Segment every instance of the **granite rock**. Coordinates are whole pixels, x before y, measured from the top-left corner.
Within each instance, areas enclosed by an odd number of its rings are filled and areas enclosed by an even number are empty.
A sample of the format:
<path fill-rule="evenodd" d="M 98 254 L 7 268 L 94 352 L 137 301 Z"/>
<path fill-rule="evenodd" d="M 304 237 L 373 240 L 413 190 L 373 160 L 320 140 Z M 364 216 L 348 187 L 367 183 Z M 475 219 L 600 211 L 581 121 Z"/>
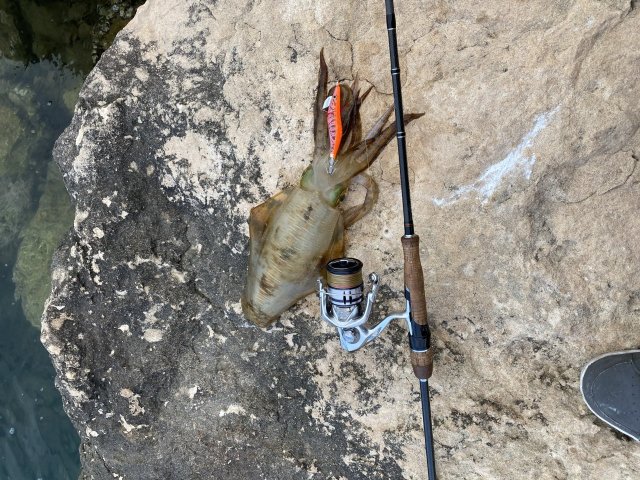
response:
<path fill-rule="evenodd" d="M 352 355 L 341 351 L 334 333 L 318 321 L 318 308 L 313 295 L 296 305 L 268 330 L 256 329 L 241 316 L 240 299 L 247 265 L 248 209 L 298 180 L 312 153 L 312 111 L 319 50 L 324 46 L 332 80 L 355 78 L 375 88 L 362 110 L 365 124 L 381 113 L 391 100 L 383 2 L 369 1 L 232 2 L 227 0 L 156 0 L 145 4 L 106 52 L 83 86 L 72 123 L 58 142 L 54 153 L 75 204 L 75 226 L 54 259 L 53 288 L 44 316 L 41 338 L 52 356 L 67 411 L 82 437 L 83 478 L 368 479 L 425 479 L 417 383 L 411 376 L 404 330 L 395 325 L 373 345 Z M 407 130 L 415 222 L 422 241 L 424 269 L 436 357 L 431 385 L 439 478 L 631 479 L 640 475 L 637 447 L 596 420 L 581 402 L 579 372 L 588 359 L 608 351 L 637 347 L 640 310 L 640 168 L 640 17 L 634 0 L 503 1 L 401 1 L 396 5 L 405 108 L 427 113 Z M 390 147 L 370 170 L 382 189 L 375 212 L 348 230 L 348 252 L 382 275 L 381 312 L 402 306 L 400 198 L 395 151 Z"/>

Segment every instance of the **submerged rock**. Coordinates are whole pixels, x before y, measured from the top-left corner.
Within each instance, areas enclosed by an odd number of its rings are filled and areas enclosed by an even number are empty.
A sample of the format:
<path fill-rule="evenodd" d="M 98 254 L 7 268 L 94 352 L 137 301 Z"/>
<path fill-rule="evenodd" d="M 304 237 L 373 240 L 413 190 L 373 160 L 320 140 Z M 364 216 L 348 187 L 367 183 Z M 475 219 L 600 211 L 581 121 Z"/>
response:
<path fill-rule="evenodd" d="M 21 237 L 21 231 L 29 222 L 47 185 L 47 172 L 51 159 L 51 152 L 55 139 L 72 117 L 63 104 L 60 89 L 80 89 L 81 79 L 63 67 L 47 61 L 31 64 L 26 67 L 19 62 L 0 58 L 0 89 L 5 95 L 0 97 L 0 179 L 2 202 L 0 206 L 0 262 L 13 266 Z M 36 269 L 45 268 L 44 276 L 38 277 L 49 285 L 47 270 L 53 249 L 58 245 L 56 241 L 49 249 L 49 260 L 43 259 L 33 264 Z M 69 199 L 59 178 L 61 198 L 45 200 L 58 208 L 61 202 L 69 203 Z M 60 229 L 69 229 L 67 224 L 52 230 L 50 224 L 42 235 L 57 234 L 60 241 Z M 40 294 L 38 302 L 41 309 L 49 290 Z M 36 322 L 39 326 L 39 314 Z"/>
<path fill-rule="evenodd" d="M 281 10 L 266 2 L 159 0 L 145 4 L 103 57 L 84 84 L 72 124 L 58 142 L 54 153 L 76 205 L 74 229 L 54 258 L 53 289 L 44 316 L 42 339 L 53 359 L 67 411 L 82 437 L 83 478 L 368 479 L 425 479 L 417 388 L 408 360 L 405 331 L 395 326 L 373 345 L 352 355 L 341 351 L 334 332 L 320 323 L 313 296 L 287 312 L 271 330 L 255 329 L 241 316 L 240 297 L 247 269 L 248 209 L 299 178 L 312 152 L 312 107 L 320 46 L 326 47 L 331 79 L 358 78 L 376 88 L 363 107 L 363 118 L 373 120 L 391 101 L 383 3 L 350 1 L 298 2 Z M 581 365 L 596 354 L 635 346 L 639 291 L 640 95 L 640 15 L 631 1 L 424 2 L 409 0 L 396 5 L 405 108 L 427 113 L 407 131 L 415 221 L 422 240 L 428 300 L 436 352 L 432 402 L 439 478 L 633 478 L 640 474 L 636 447 L 619 437 L 588 413 L 578 389 Z M 401 307 L 400 203 L 395 150 L 390 147 L 371 171 L 382 187 L 375 213 L 350 229 L 347 251 L 383 276 L 382 311 Z"/>
<path fill-rule="evenodd" d="M 49 295 L 51 288 L 51 271 L 50 266 L 53 253 L 59 245 L 73 222 L 73 209 L 68 197 L 58 166 L 52 161 L 49 165 L 46 183 L 36 212 L 28 224 L 21 232 L 21 241 L 13 274 L 13 278 L 16 286 L 16 296 L 21 302 L 25 316 L 33 325 L 39 327 L 45 301 Z"/>
<path fill-rule="evenodd" d="M 0 261 L 7 262 L 15 255 L 15 250 L 18 240 L 19 233 L 29 218 L 28 213 L 31 206 L 31 196 L 30 185 L 25 180 L 19 179 L 11 179 L 0 176 Z"/>
<path fill-rule="evenodd" d="M 12 261 L 14 257 L 19 239 L 19 234 L 21 230 L 28 221 L 31 215 L 33 179 L 31 168 L 33 164 L 29 160 L 29 150 L 27 139 L 30 135 L 31 124 L 25 118 L 24 111 L 6 97 L 0 99 L 0 131 L 4 132 L 0 137 L 0 262 L 5 263 Z M 2 79 L 0 74 L 0 83 Z"/>
<path fill-rule="evenodd" d="M 0 105 L 0 130 L 4 133 L 0 139 L 0 176 L 14 176 L 24 174 L 26 158 L 20 158 L 16 161 L 14 151 L 16 145 L 25 134 L 25 124 L 20 118 L 11 104 L 2 102 Z"/>

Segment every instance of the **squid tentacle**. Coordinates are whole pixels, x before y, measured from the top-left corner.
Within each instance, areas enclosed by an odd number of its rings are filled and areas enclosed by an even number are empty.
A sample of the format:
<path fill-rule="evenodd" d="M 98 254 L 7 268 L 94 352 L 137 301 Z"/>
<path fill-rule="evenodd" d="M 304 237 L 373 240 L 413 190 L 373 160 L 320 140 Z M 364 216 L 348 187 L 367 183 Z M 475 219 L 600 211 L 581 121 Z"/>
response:
<path fill-rule="evenodd" d="M 327 94 L 328 70 L 324 55 L 324 49 L 321 49 L 320 56 L 320 66 L 318 74 L 318 83 L 314 108 L 314 156 L 322 155 L 323 152 L 327 151 L 329 145 L 328 136 L 328 128 L 324 116 L 323 105 Z"/>
<path fill-rule="evenodd" d="M 385 147 L 396 135 L 396 127 L 395 122 L 383 129 L 377 137 L 363 140 L 347 155 L 341 161 L 341 168 L 337 170 L 334 176 L 336 184 L 346 182 L 370 167 L 373 162 L 378 158 Z M 405 126 L 414 120 L 423 116 L 425 113 L 412 113 L 404 115 L 404 124 Z"/>
<path fill-rule="evenodd" d="M 365 173 L 361 173 L 353 178 L 351 181 L 352 184 L 358 184 L 362 186 L 366 189 L 366 194 L 362 204 L 351 207 L 345 210 L 343 214 L 344 223 L 345 227 L 349 227 L 361 219 L 371 211 L 377 201 L 379 193 L 379 188 L 373 177 Z"/>

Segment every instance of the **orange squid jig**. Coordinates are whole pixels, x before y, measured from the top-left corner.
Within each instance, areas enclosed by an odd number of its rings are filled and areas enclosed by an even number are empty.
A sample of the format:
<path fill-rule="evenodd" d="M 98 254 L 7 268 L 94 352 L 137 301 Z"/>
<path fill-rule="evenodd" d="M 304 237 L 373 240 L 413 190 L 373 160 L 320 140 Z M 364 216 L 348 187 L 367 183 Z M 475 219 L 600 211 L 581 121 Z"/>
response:
<path fill-rule="evenodd" d="M 341 144 L 343 130 L 341 114 L 341 87 L 339 81 L 333 89 L 333 94 L 326 98 L 323 110 L 327 112 L 327 121 L 330 145 L 330 156 L 329 161 L 328 172 L 331 176 L 335 169 L 335 163 Z"/>

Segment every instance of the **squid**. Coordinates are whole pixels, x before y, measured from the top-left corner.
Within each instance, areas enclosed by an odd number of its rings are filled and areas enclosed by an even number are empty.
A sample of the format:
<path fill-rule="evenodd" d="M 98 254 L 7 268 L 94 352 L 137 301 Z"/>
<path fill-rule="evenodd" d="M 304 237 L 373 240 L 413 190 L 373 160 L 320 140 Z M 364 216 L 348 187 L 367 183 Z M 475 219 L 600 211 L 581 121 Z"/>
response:
<path fill-rule="evenodd" d="M 360 95 L 357 77 L 350 86 L 339 82 L 328 91 L 328 68 L 321 50 L 317 90 L 314 108 L 314 148 L 311 163 L 303 172 L 299 184 L 284 190 L 251 209 L 249 220 L 250 235 L 248 273 L 241 301 L 242 310 L 246 318 L 260 327 L 267 327 L 279 318 L 281 314 L 301 299 L 314 291 L 317 278 L 324 273 L 324 267 L 329 260 L 343 256 L 345 244 L 345 230 L 371 211 L 378 197 L 378 187 L 375 181 L 365 172 L 396 134 L 395 122 L 385 127 L 393 110 L 393 105 L 388 107 L 363 138 L 359 108 L 372 88 Z M 346 197 L 350 184 L 357 184 L 365 188 L 366 194 L 361 204 L 347 208 L 341 208 L 341 203 Z M 405 125 L 422 116 L 422 112 L 404 115 Z"/>

